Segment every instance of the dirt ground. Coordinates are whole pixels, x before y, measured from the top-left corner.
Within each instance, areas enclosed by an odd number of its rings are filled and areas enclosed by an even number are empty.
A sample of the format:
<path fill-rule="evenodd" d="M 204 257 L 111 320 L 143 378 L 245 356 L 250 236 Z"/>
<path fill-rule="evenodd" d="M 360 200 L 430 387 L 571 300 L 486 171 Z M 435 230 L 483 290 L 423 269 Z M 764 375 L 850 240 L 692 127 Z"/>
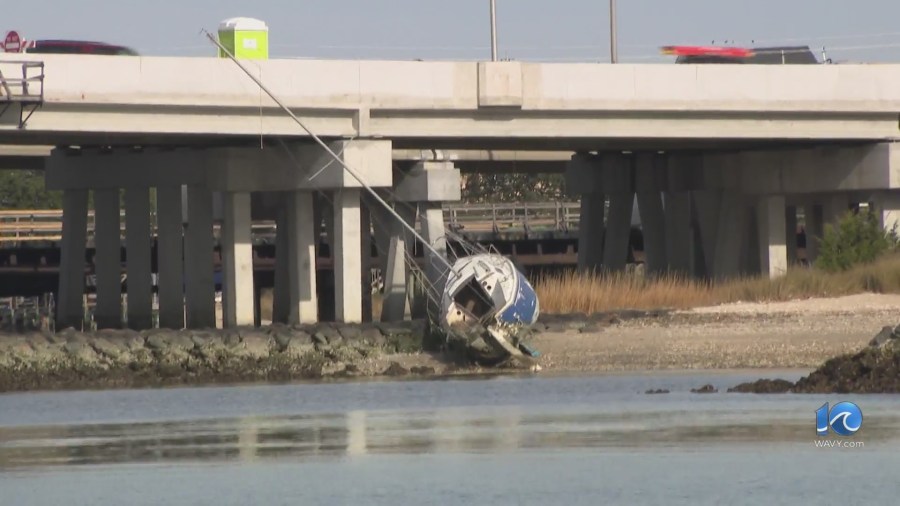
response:
<path fill-rule="evenodd" d="M 573 331 L 538 334 L 531 343 L 542 353 L 540 364 L 545 371 L 566 372 L 593 372 L 627 370 L 677 369 L 796 368 L 814 368 L 833 356 L 858 350 L 885 326 L 900 325 L 900 295 L 861 294 L 831 299 L 813 299 L 771 303 L 739 303 L 677 312 L 662 318 L 630 320 L 585 333 Z"/>

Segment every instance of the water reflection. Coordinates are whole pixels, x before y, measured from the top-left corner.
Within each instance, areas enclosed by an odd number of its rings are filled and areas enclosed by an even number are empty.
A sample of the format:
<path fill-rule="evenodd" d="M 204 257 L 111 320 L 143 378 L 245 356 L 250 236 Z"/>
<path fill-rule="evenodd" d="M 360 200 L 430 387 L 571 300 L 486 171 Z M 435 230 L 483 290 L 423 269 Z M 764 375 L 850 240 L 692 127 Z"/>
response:
<path fill-rule="evenodd" d="M 340 457 L 357 458 L 368 454 L 477 453 L 502 453 L 530 449 L 574 449 L 588 447 L 690 446 L 696 444 L 782 442 L 813 444 L 814 430 L 809 418 L 749 418 L 728 412 L 694 414 L 673 412 L 649 413 L 563 412 L 528 412 L 524 408 L 506 407 L 497 410 L 445 409 L 422 411 L 350 411 L 345 413 L 260 417 L 250 417 L 145 423 L 92 424 L 61 426 L 0 428 L 0 471 L 46 466 L 203 461 L 253 461 L 278 458 Z M 896 416 L 869 419 L 858 437 L 869 444 L 895 440 Z"/>

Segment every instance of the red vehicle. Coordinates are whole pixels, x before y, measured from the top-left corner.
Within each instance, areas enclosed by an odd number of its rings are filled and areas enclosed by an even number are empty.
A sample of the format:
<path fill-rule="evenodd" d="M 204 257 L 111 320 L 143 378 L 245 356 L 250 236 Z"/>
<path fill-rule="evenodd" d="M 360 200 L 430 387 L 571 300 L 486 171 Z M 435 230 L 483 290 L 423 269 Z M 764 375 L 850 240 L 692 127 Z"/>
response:
<path fill-rule="evenodd" d="M 51 54 L 83 54 L 106 55 L 129 55 L 136 56 L 139 54 L 131 48 L 99 42 L 87 41 L 61 40 L 38 40 L 26 42 L 24 49 L 24 53 Z"/>

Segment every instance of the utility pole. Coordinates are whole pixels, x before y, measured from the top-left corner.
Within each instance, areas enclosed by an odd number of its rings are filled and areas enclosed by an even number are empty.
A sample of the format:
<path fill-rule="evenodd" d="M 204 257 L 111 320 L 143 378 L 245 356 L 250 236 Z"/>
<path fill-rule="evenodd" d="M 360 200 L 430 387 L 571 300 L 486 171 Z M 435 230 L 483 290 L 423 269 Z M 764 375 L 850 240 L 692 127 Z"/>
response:
<path fill-rule="evenodd" d="M 496 21 L 496 0 L 490 0 L 490 12 L 491 34 L 491 47 L 492 61 L 497 61 L 498 57 L 497 44 Z"/>
<path fill-rule="evenodd" d="M 616 0 L 610 0 L 609 6 L 610 14 L 610 62 L 614 64 L 617 63 L 618 58 L 617 53 L 617 27 L 616 4 Z"/>

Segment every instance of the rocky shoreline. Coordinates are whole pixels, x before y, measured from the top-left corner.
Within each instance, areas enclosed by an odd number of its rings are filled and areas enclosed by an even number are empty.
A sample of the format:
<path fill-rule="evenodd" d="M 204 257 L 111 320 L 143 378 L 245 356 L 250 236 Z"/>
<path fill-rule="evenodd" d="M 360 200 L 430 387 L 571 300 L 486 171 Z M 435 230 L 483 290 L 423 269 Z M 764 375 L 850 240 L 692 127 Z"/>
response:
<path fill-rule="evenodd" d="M 425 320 L 391 323 L 347 324 L 329 323 L 295 326 L 274 325 L 262 328 L 179 330 L 156 329 L 147 331 L 117 330 L 82 332 L 70 328 L 56 333 L 41 331 L 0 334 L 0 392 L 35 390 L 135 387 L 269 381 L 323 380 L 334 378 L 421 375 L 497 374 L 522 371 L 512 365 L 484 368 L 468 356 L 439 350 L 440 345 L 429 345 Z M 657 316 L 665 312 L 622 311 L 590 315 L 546 315 L 528 332 L 594 332 L 623 320 Z"/>
<path fill-rule="evenodd" d="M 754 382 L 742 384 L 728 390 L 729 392 L 756 393 L 900 393 L 900 324 L 896 327 L 885 327 L 870 342 L 868 346 L 856 353 L 843 355 L 830 359 L 810 374 L 793 383 L 782 379 L 761 379 Z"/>

